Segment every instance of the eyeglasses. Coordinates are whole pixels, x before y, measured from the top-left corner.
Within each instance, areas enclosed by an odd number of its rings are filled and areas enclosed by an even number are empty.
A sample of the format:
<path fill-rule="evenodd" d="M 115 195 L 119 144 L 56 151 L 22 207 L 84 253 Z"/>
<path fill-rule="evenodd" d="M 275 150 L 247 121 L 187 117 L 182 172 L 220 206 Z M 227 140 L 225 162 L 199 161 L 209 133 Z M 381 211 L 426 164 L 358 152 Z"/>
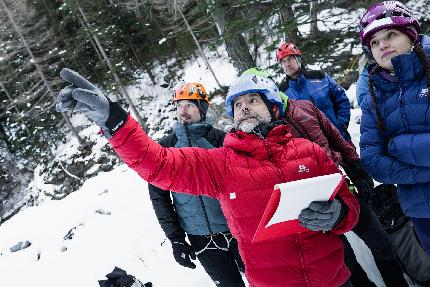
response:
<path fill-rule="evenodd" d="M 182 109 L 186 108 L 189 109 L 194 107 L 198 107 L 193 103 L 184 103 L 178 102 L 176 105 L 177 109 Z"/>

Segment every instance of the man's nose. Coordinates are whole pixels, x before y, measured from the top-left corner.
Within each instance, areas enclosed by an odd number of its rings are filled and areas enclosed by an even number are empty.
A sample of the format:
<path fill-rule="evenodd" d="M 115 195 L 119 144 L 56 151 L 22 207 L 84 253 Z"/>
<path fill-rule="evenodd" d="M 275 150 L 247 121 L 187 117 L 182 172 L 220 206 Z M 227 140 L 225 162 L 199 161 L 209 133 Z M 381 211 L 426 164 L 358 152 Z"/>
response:
<path fill-rule="evenodd" d="M 241 106 L 241 111 L 245 113 L 249 111 L 250 111 L 250 105 L 246 103 L 242 103 Z"/>

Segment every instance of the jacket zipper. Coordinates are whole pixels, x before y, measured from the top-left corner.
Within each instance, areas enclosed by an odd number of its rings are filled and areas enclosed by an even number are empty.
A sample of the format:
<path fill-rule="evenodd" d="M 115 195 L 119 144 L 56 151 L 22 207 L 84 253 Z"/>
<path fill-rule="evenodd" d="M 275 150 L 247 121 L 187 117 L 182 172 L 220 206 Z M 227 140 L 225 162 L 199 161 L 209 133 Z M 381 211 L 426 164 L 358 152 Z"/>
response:
<path fill-rule="evenodd" d="M 399 93 L 400 105 L 401 113 L 403 125 L 405 126 L 407 133 L 411 133 L 410 128 L 407 122 L 405 110 L 405 101 L 404 96 L 403 87 L 400 83 L 399 89 L 400 95 Z"/>
<path fill-rule="evenodd" d="M 306 283 L 306 286 L 310 286 L 310 284 L 308 276 L 306 272 L 304 261 L 304 255 L 303 257 L 302 247 L 300 243 L 299 234 L 297 234 L 295 235 L 296 241 L 296 243 L 298 247 L 300 256 L 300 261 L 301 267 L 303 271 L 302 271 L 304 275 L 304 279 Z"/>
<path fill-rule="evenodd" d="M 208 230 L 211 236 L 213 234 L 208 217 L 208 216 L 205 205 L 203 199 L 201 195 L 198 195 L 200 201 L 204 214 Z M 187 125 L 183 126 L 185 127 L 186 135 L 187 135 L 188 145 L 190 147 L 192 147 L 191 136 Z"/>
<path fill-rule="evenodd" d="M 306 286 L 310 286 L 309 280 L 304 264 L 304 258 L 303 254 L 299 240 L 299 234 L 296 234 L 295 237 L 297 246 L 299 247 L 300 259 L 301 268 L 302 268 L 304 276 L 304 279 L 306 283 Z M 264 138 L 260 135 L 258 136 L 262 139 L 269 153 L 269 159 L 273 164 L 273 156 L 269 145 L 266 138 Z M 282 181 L 285 182 L 285 177 L 281 169 L 275 165 L 275 166 L 278 170 L 282 178 Z"/>
<path fill-rule="evenodd" d="M 266 138 L 265 138 L 260 134 L 257 135 L 262 139 L 269 154 L 269 161 L 275 164 L 274 165 L 274 166 L 278 171 L 282 178 L 283 183 L 285 181 L 285 177 L 282 171 L 273 161 L 273 155 L 269 145 Z"/>

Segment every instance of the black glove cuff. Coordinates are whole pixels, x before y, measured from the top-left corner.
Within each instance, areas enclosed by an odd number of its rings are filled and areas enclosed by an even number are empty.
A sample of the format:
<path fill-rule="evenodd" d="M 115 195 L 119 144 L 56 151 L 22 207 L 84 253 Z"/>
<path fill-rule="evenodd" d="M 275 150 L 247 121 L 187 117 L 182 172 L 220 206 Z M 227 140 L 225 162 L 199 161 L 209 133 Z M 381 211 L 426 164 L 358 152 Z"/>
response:
<path fill-rule="evenodd" d="M 105 127 L 109 130 L 109 134 L 113 136 L 115 132 L 127 122 L 128 118 L 128 112 L 123 109 L 117 102 L 110 102 L 109 105 L 109 116 L 105 123 Z"/>
<path fill-rule="evenodd" d="M 346 215 L 348 210 L 348 208 L 344 202 L 343 202 L 341 198 L 337 197 L 336 198 L 341 204 L 341 208 L 339 216 L 334 225 L 333 228 L 335 228 L 342 222 Z"/>
<path fill-rule="evenodd" d="M 186 243 L 185 237 L 169 237 L 168 239 L 170 240 L 172 244 L 176 242 L 177 243 Z"/>

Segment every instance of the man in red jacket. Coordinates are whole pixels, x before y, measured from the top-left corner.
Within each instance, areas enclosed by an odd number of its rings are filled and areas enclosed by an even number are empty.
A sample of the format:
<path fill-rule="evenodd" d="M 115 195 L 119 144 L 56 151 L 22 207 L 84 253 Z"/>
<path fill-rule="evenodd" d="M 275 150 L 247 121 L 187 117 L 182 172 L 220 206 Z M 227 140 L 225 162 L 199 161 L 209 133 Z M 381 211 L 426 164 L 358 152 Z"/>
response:
<path fill-rule="evenodd" d="M 356 194 L 360 204 L 360 213 L 358 222 L 352 231 L 360 238 L 361 238 L 371 251 L 377 266 L 386 285 L 396 287 L 409 286 L 404 278 L 401 265 L 397 258 L 394 248 L 387 234 L 384 230 L 376 215 L 368 204 L 373 190 L 373 180 L 362 165 L 354 146 L 352 145 L 343 138 L 339 131 L 319 109 L 309 101 L 305 100 L 292 100 L 283 94 L 285 111 L 284 122 L 288 127 L 293 137 L 305 138 L 317 144 L 324 149 L 334 162 L 342 167 L 358 191 Z M 342 236 L 345 246 L 345 261 L 352 274 L 350 278 L 354 286 L 370 287 L 375 286 L 368 278 L 365 272 L 358 263 L 351 246 L 344 236 Z M 267 71 L 256 68 L 251 68 L 244 72 L 248 74 L 257 75 L 268 78 L 272 78 Z"/>
<path fill-rule="evenodd" d="M 356 224 L 358 217 L 358 202 L 345 183 L 332 201 L 315 201 L 301 211 L 298 220 L 308 231 L 255 243 L 252 240 L 276 184 L 340 172 L 336 165 L 319 146 L 305 139 L 293 139 L 286 126 L 279 120 L 283 115 L 283 103 L 274 82 L 255 75 L 243 75 L 230 87 L 226 102 L 227 113 L 234 117 L 235 128 L 227 134 L 223 147 L 214 149 L 182 148 L 163 148 L 148 137 L 135 121 L 117 103 L 113 103 L 96 87 L 74 71 L 63 69 L 60 76 L 73 84 L 61 91 L 57 100 L 57 110 L 82 112 L 102 128 L 102 132 L 122 159 L 144 179 L 161 188 L 190 194 L 211 196 L 219 200 L 231 231 L 238 242 L 241 255 L 245 265 L 246 275 L 251 285 L 260 287 L 351 286 L 348 278 L 350 274 L 343 261 L 343 245 L 338 236 L 350 230 Z"/>

